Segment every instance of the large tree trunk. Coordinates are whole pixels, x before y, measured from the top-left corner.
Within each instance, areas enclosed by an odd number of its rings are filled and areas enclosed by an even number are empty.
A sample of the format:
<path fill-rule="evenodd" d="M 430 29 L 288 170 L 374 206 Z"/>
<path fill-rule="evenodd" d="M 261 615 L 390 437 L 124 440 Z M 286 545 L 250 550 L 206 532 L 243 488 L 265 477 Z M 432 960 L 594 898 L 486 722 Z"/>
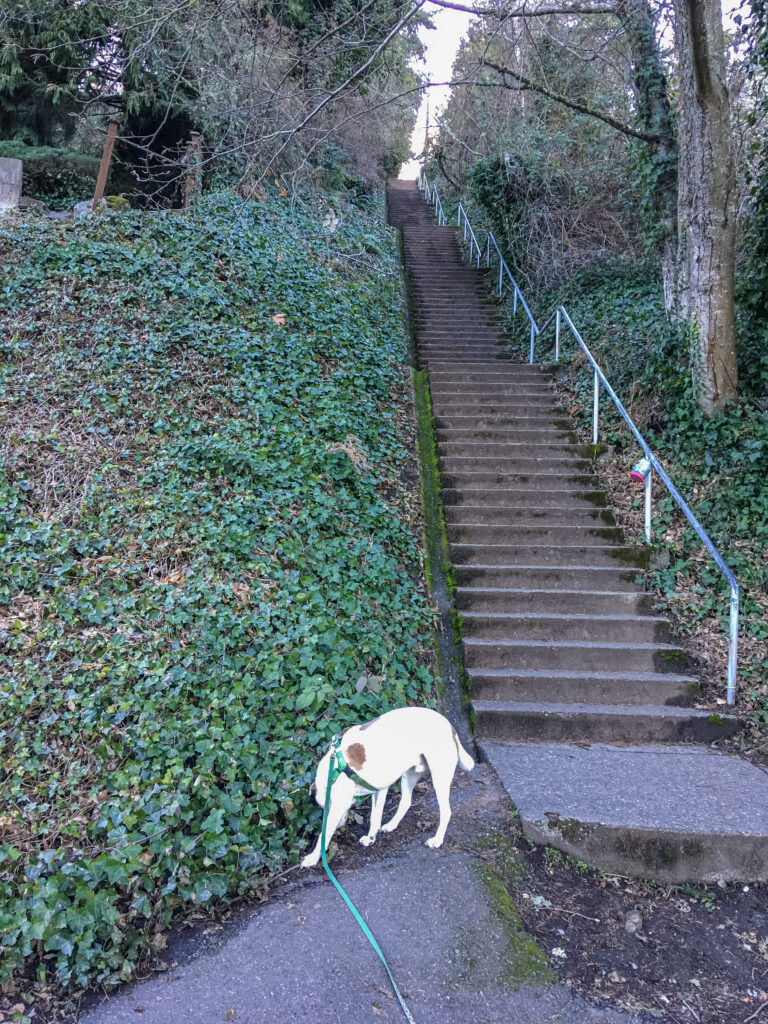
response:
<path fill-rule="evenodd" d="M 680 80 L 679 125 L 679 299 L 681 316 L 690 323 L 694 383 L 700 408 L 710 417 L 738 394 L 734 315 L 734 268 L 736 233 L 735 202 L 735 174 L 728 95 L 725 78 L 725 53 L 720 0 L 675 0 L 676 30 Z"/>
<path fill-rule="evenodd" d="M 633 88 L 639 121 L 645 131 L 657 137 L 657 141 L 649 144 L 656 169 L 654 203 L 661 229 L 662 270 L 666 311 L 673 318 L 678 319 L 678 160 L 675 121 L 668 96 L 667 82 L 657 43 L 654 16 L 649 0 L 619 0 L 615 11 L 627 35 L 632 59 Z"/>

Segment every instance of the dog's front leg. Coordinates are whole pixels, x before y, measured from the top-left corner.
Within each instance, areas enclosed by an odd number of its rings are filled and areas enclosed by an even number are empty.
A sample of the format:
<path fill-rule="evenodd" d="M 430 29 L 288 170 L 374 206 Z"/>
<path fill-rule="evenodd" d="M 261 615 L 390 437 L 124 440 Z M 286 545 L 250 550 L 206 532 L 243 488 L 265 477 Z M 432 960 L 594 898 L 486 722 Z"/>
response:
<path fill-rule="evenodd" d="M 401 796 L 399 805 L 397 811 L 390 821 L 382 826 L 382 831 L 386 832 L 390 832 L 395 830 L 411 806 L 413 789 L 421 774 L 421 772 L 411 768 L 401 777 Z"/>
<path fill-rule="evenodd" d="M 372 796 L 371 816 L 368 834 L 360 838 L 360 843 L 365 846 L 369 846 L 373 844 L 377 834 L 381 827 L 382 817 L 388 789 L 377 790 Z"/>
<path fill-rule="evenodd" d="M 326 825 L 326 851 L 334 833 L 345 818 L 354 798 L 353 791 L 348 800 L 345 795 L 340 793 L 338 785 L 333 787 Z M 301 862 L 301 866 L 306 868 L 316 866 L 321 859 L 322 829 L 314 849 Z"/>

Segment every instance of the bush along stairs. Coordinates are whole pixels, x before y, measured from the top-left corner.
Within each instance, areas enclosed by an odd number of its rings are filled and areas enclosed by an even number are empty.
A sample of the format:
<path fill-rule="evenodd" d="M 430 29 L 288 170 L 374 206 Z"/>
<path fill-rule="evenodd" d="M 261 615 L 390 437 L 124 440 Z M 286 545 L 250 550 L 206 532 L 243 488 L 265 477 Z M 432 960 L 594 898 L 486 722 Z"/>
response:
<path fill-rule="evenodd" d="M 444 511 L 455 588 L 454 602 L 477 745 L 501 778 L 519 812 L 524 833 L 533 841 L 558 848 L 600 869 L 678 882 L 690 880 L 768 880 L 768 776 L 743 760 L 714 751 L 711 744 L 738 731 L 738 719 L 691 707 L 698 689 L 695 667 L 636 581 L 645 551 L 626 544 L 595 478 L 591 453 L 576 442 L 570 421 L 556 404 L 550 377 L 539 367 L 510 363 L 492 319 L 493 307 L 482 299 L 480 274 L 462 261 L 454 228 L 436 224 L 414 181 L 389 182 L 390 222 L 402 231 L 404 260 L 410 284 L 417 359 L 428 373 Z"/>

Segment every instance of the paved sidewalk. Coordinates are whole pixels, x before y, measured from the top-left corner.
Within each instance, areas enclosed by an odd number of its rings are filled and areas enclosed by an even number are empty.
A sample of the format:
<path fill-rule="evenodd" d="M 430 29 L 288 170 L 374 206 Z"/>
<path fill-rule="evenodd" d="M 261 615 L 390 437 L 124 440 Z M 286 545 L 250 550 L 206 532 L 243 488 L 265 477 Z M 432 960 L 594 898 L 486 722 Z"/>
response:
<path fill-rule="evenodd" d="M 370 851 L 357 847 L 352 828 L 341 836 L 341 853 L 335 863 L 338 876 L 374 932 L 418 1024 L 641 1024 L 642 1016 L 595 1007 L 557 983 L 517 989 L 506 980 L 521 964 L 509 961 L 510 938 L 481 874 L 486 865 L 475 851 L 479 836 L 504 827 L 511 806 L 492 769 L 479 764 L 471 775 L 457 775 L 452 795 L 454 815 L 444 849 L 432 852 L 423 845 L 437 815 L 431 789 L 421 785 L 423 796 L 404 823 L 402 834 L 382 835 Z M 228 1020 L 240 1024 L 385 1024 L 404 1021 L 381 963 L 326 876 L 319 869 L 300 874 L 265 906 L 243 913 L 238 923 L 191 941 L 183 938 L 169 950 L 172 970 L 131 987 L 81 1015 L 80 1024 L 210 1024 Z"/>

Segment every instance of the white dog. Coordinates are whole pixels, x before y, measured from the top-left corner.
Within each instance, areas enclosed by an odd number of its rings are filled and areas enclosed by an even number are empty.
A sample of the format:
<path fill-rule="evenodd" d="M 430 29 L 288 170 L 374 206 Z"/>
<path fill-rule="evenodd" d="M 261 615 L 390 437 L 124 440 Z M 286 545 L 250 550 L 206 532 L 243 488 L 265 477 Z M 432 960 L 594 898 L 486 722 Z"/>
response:
<path fill-rule="evenodd" d="M 374 843 L 378 831 L 390 832 L 395 830 L 411 805 L 413 789 L 418 779 L 429 768 L 439 807 L 439 824 L 436 834 L 425 842 L 433 850 L 441 846 L 450 818 L 450 788 L 457 763 L 467 772 L 473 769 L 474 761 L 461 745 L 455 729 L 445 717 L 428 708 L 408 707 L 392 711 L 368 723 L 348 729 L 342 736 L 339 750 L 347 766 L 333 782 L 326 826 L 326 849 L 332 835 L 343 822 L 356 797 L 372 795 L 372 805 L 369 832 L 359 840 L 365 847 Z M 332 749 L 319 761 L 315 782 L 311 788 L 319 805 L 324 808 Z M 382 816 L 388 788 L 401 778 L 401 796 L 397 811 L 390 821 L 382 826 Z M 322 832 L 313 850 L 302 861 L 302 867 L 314 867 L 321 858 Z"/>

